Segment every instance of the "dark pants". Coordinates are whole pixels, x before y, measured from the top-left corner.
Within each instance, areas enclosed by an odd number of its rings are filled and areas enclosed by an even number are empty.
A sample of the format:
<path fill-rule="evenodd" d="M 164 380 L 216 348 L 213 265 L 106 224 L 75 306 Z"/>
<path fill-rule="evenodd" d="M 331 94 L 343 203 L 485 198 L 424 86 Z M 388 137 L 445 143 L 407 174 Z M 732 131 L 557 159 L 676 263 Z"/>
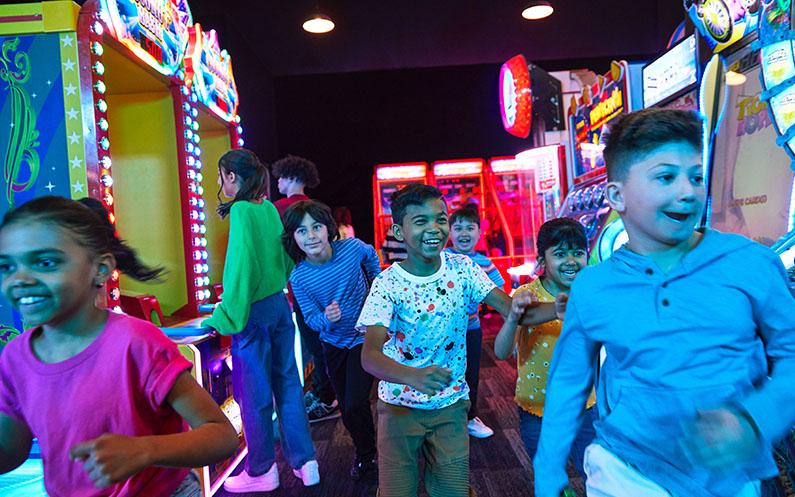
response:
<path fill-rule="evenodd" d="M 595 437 L 595 433 L 593 425 L 595 414 L 595 409 L 590 408 L 586 410 L 585 417 L 573 442 L 570 451 L 570 457 L 579 475 L 585 480 L 586 476 L 583 467 L 584 454 L 587 446 L 590 445 Z M 542 421 L 542 417 L 537 416 L 529 413 L 520 407 L 518 407 L 520 422 L 520 431 L 527 453 L 531 460 L 535 457 L 540 436 Z"/>
<path fill-rule="evenodd" d="M 342 420 L 354 443 L 357 459 L 368 462 L 375 457 L 376 451 L 375 431 L 370 404 L 370 393 L 373 381 L 373 377 L 362 368 L 361 361 L 362 343 L 350 349 L 341 348 L 322 342 L 323 350 L 330 379 L 340 405 Z"/>
<path fill-rule="evenodd" d="M 311 329 L 306 323 L 297 301 L 293 301 L 293 307 L 297 324 L 304 348 L 312 361 L 314 366 L 313 371 L 310 377 L 311 383 L 311 388 L 315 395 L 323 402 L 330 405 L 335 399 L 334 391 L 329 378 L 319 335 L 317 331 Z"/>
<path fill-rule="evenodd" d="M 483 335 L 481 327 L 467 331 L 466 341 L 467 353 L 467 365 L 465 373 L 465 378 L 470 390 L 469 397 L 471 404 L 468 413 L 467 419 L 470 420 L 477 416 L 477 402 L 480 364 L 482 349 L 482 339 Z"/>

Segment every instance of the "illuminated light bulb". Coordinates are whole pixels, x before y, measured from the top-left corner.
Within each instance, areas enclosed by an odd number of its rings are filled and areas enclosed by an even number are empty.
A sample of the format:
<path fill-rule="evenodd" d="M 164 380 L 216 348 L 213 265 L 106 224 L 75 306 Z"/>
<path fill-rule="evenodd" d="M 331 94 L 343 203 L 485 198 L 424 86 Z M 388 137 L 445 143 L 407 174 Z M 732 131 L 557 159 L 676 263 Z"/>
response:
<path fill-rule="evenodd" d="M 193 256 L 195 260 L 201 260 L 201 251 L 197 250 L 195 252 L 194 250 Z"/>
<path fill-rule="evenodd" d="M 113 213 L 109 213 L 109 215 L 108 217 L 111 224 L 115 224 L 116 220 L 115 216 Z"/>
<path fill-rule="evenodd" d="M 99 21 L 95 21 L 92 26 L 94 33 L 101 36 L 104 32 L 104 30 L 103 26 Z"/>
<path fill-rule="evenodd" d="M 189 126 L 191 125 L 193 121 L 189 116 L 185 116 L 184 119 L 184 121 L 185 125 Z"/>
<path fill-rule="evenodd" d="M 209 271 L 209 265 L 205 263 L 202 267 L 204 273 L 210 272 Z"/>
<path fill-rule="evenodd" d="M 196 144 L 197 144 L 201 141 L 200 136 L 199 134 L 195 134 L 193 138 L 193 142 Z"/>
<path fill-rule="evenodd" d="M 188 155 L 186 161 L 189 166 L 194 166 L 196 160 L 193 155 Z"/>
<path fill-rule="evenodd" d="M 110 157 L 111 156 L 103 156 L 100 160 L 101 163 L 104 168 L 109 169 L 110 169 L 112 165 L 112 161 Z"/>
<path fill-rule="evenodd" d="M 195 93 L 190 96 L 190 98 L 191 102 L 196 103 L 198 101 L 198 97 Z"/>
<path fill-rule="evenodd" d="M 237 142 L 240 147 L 243 147 L 245 143 L 243 139 L 244 138 L 238 138 Z"/>
<path fill-rule="evenodd" d="M 201 277 L 196 277 L 194 280 L 195 287 L 196 286 L 204 286 L 202 285 L 203 281 L 203 278 Z"/>
<path fill-rule="evenodd" d="M 198 199 L 198 201 L 197 202 L 199 207 L 202 208 L 205 206 L 205 201 L 202 199 Z"/>
<path fill-rule="evenodd" d="M 203 181 L 203 175 L 200 173 L 195 173 L 196 179 L 196 181 L 201 182 Z"/>
<path fill-rule="evenodd" d="M 201 148 L 197 147 L 194 147 L 194 152 L 193 152 L 196 157 L 200 156 L 202 152 Z"/>
<path fill-rule="evenodd" d="M 183 108 L 185 112 L 189 112 L 191 109 L 191 107 L 189 103 L 188 102 L 184 102 L 183 104 Z"/>
<path fill-rule="evenodd" d="M 193 135 L 194 134 L 192 130 L 188 129 L 185 132 L 185 136 L 188 140 L 192 139 Z"/>
<path fill-rule="evenodd" d="M 97 61 L 92 66 L 95 73 L 99 75 L 103 75 L 105 71 L 105 68 L 101 61 Z"/>
<path fill-rule="evenodd" d="M 189 142 L 186 145 L 186 149 L 187 153 L 192 153 L 194 149 L 194 147 L 193 143 Z"/>
<path fill-rule="evenodd" d="M 114 300 L 119 300 L 120 296 L 120 289 L 116 288 L 112 288 L 110 292 L 111 298 Z"/>
<path fill-rule="evenodd" d="M 206 214 L 204 212 L 200 212 L 199 215 L 199 220 L 203 222 L 206 220 Z"/>
<path fill-rule="evenodd" d="M 103 131 L 107 131 L 109 127 L 109 124 L 106 118 L 100 118 L 98 121 L 98 127 Z"/>
<path fill-rule="evenodd" d="M 194 265 L 194 272 L 197 273 L 201 273 L 202 265 L 197 263 L 197 264 Z"/>
<path fill-rule="evenodd" d="M 108 106 L 107 107 L 107 102 L 103 99 L 99 99 L 96 104 L 99 111 L 103 113 L 107 112 Z"/>
<path fill-rule="evenodd" d="M 201 170 L 202 166 L 202 162 L 199 160 L 195 160 L 195 166 L 197 170 Z"/>
<path fill-rule="evenodd" d="M 177 76 L 179 80 L 183 80 L 185 79 L 185 75 L 184 71 L 180 69 L 181 70 L 177 71 Z"/>
<path fill-rule="evenodd" d="M 528 7 L 523 10 L 522 17 L 528 20 L 537 20 L 545 18 L 551 15 L 554 11 L 554 9 L 548 1 L 532 1 Z"/>
<path fill-rule="evenodd" d="M 234 119 L 235 124 L 236 123 L 240 123 L 241 119 L 239 115 L 236 115 Z"/>
<path fill-rule="evenodd" d="M 201 245 L 202 247 L 206 247 L 208 242 L 206 238 L 202 238 L 201 241 Z"/>
<path fill-rule="evenodd" d="M 191 219 L 196 220 L 199 218 L 198 211 L 194 210 L 192 210 L 191 213 Z"/>
<path fill-rule="evenodd" d="M 199 229 L 199 231 L 203 236 L 206 232 L 206 226 L 202 224 Z"/>
<path fill-rule="evenodd" d="M 202 255 L 202 259 L 205 260 L 208 258 L 208 252 L 205 250 L 203 250 L 201 254 Z"/>
<path fill-rule="evenodd" d="M 192 123 L 192 127 L 194 131 L 199 131 L 200 127 L 200 126 L 197 120 Z"/>
<path fill-rule="evenodd" d="M 196 179 L 196 175 L 195 171 L 191 170 L 189 170 L 187 171 L 187 175 L 191 180 L 195 180 Z"/>
<path fill-rule="evenodd" d="M 190 110 L 191 115 L 193 118 L 197 118 L 198 116 L 198 110 L 195 108 L 191 108 L 191 112 Z"/>
<path fill-rule="evenodd" d="M 191 227 L 193 233 L 197 234 L 200 232 L 200 228 L 199 225 L 194 223 Z"/>
<path fill-rule="evenodd" d="M 119 270 L 113 270 L 111 275 L 111 279 L 114 281 L 118 281 L 120 274 Z"/>
<path fill-rule="evenodd" d="M 190 92 L 188 88 L 186 86 L 182 86 L 181 89 L 181 93 L 182 91 L 183 95 L 188 96 Z"/>
<path fill-rule="evenodd" d="M 99 143 L 102 148 L 102 149 L 107 151 L 109 149 L 110 145 L 109 139 L 106 137 L 102 137 Z"/>
<path fill-rule="evenodd" d="M 241 125 L 240 127 L 239 124 L 236 128 L 236 132 L 239 134 L 241 134 L 243 133 L 243 129 Z"/>
<path fill-rule="evenodd" d="M 196 292 L 196 299 L 200 301 L 203 300 L 203 291 L 200 290 Z"/>
<path fill-rule="evenodd" d="M 210 280 L 209 276 L 205 276 L 204 279 L 204 283 L 205 285 L 209 285 L 210 284 Z"/>
<path fill-rule="evenodd" d="M 198 186 L 196 189 L 197 194 L 201 196 L 204 192 L 204 190 L 202 186 Z"/>
<path fill-rule="evenodd" d="M 94 86 L 96 90 L 99 94 L 104 94 L 106 91 L 106 87 L 105 83 L 101 80 L 100 80 L 96 82 Z"/>
<path fill-rule="evenodd" d="M 112 187 L 113 183 L 113 178 L 109 175 L 102 175 L 101 180 L 102 184 L 107 188 L 108 188 Z"/>
<path fill-rule="evenodd" d="M 106 193 L 103 198 L 104 202 L 107 206 L 112 206 L 114 202 L 114 198 L 113 197 L 110 193 Z"/>

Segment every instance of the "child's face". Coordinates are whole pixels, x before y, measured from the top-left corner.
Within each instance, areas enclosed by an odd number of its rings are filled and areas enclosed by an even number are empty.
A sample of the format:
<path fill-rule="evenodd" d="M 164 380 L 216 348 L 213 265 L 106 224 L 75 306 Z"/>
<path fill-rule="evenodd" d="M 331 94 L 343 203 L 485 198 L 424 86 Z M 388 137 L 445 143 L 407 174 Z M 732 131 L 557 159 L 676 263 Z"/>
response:
<path fill-rule="evenodd" d="M 666 250 L 689 240 L 701 218 L 706 196 L 703 174 L 701 153 L 687 143 L 670 143 L 660 147 L 630 166 L 626 180 L 607 183 L 608 199 L 612 208 L 620 213 L 629 236 L 629 242 L 633 249 L 642 253 L 651 253 Z"/>
<path fill-rule="evenodd" d="M 66 230 L 51 224 L 18 222 L 7 226 L 0 234 L 0 277 L 4 296 L 21 314 L 26 326 L 32 327 L 47 324 L 55 326 L 69 321 L 94 306 L 94 299 L 97 289 L 97 280 L 104 282 L 113 266 L 104 265 L 103 258 L 112 256 L 95 257 Z"/>
<path fill-rule="evenodd" d="M 570 247 L 560 243 L 559 245 L 545 249 L 543 256 L 544 277 L 552 281 L 561 289 L 569 289 L 577 274 L 581 270 L 587 265 L 586 255 L 586 249 Z"/>
<path fill-rule="evenodd" d="M 219 168 L 219 184 L 222 188 L 223 194 L 228 198 L 234 198 L 238 192 L 240 188 L 237 175 L 222 168 Z"/>
<path fill-rule="evenodd" d="M 277 181 L 277 187 L 280 194 L 286 195 L 295 184 L 297 180 L 294 178 L 279 177 Z"/>
<path fill-rule="evenodd" d="M 422 258 L 429 260 L 437 258 L 447 242 L 449 231 L 447 208 L 445 201 L 441 199 L 429 199 L 420 205 L 409 205 L 406 209 L 401 225 L 393 225 L 393 230 L 396 238 L 405 242 L 408 258 Z"/>
<path fill-rule="evenodd" d="M 481 229 L 477 222 L 465 219 L 458 219 L 451 227 L 451 238 L 453 246 L 457 251 L 464 253 L 472 252 L 480 238 L 481 234 Z"/>
<path fill-rule="evenodd" d="M 328 229 L 325 225 L 317 221 L 307 213 L 299 226 L 295 231 L 293 236 L 298 246 L 306 255 L 307 259 L 311 261 L 323 259 L 326 254 L 330 251 L 330 247 Z"/>

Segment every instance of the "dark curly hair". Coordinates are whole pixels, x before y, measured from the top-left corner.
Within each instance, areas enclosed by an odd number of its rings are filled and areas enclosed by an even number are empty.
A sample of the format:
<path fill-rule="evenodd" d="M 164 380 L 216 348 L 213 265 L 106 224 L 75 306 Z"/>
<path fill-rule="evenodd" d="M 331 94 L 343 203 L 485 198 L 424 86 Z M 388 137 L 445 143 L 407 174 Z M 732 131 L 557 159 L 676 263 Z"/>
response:
<path fill-rule="evenodd" d="M 310 160 L 300 157 L 292 155 L 288 155 L 272 164 L 272 174 L 277 178 L 295 179 L 303 184 L 308 188 L 315 188 L 319 183 L 319 178 L 316 165 Z"/>
<path fill-rule="evenodd" d="M 295 240 L 294 233 L 300 226 L 306 214 L 327 227 L 329 243 L 339 238 L 339 233 L 338 228 L 334 220 L 331 209 L 325 204 L 321 202 L 311 200 L 297 201 L 289 207 L 282 216 L 282 221 L 284 225 L 284 231 L 281 237 L 284 248 L 290 257 L 297 263 L 303 260 L 306 255 L 298 245 Z"/>

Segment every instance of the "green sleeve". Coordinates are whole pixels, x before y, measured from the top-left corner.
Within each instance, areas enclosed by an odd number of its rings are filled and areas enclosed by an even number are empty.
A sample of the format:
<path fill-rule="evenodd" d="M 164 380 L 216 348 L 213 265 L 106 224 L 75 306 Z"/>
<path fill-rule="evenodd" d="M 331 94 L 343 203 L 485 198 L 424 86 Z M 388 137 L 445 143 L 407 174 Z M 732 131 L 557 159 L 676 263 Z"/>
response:
<path fill-rule="evenodd" d="M 255 290 L 252 276 L 255 270 L 252 266 L 256 259 L 251 231 L 247 229 L 248 221 L 245 216 L 244 207 L 237 203 L 231 208 L 230 219 L 230 229 L 223 275 L 223 293 L 222 300 L 215 309 L 211 318 L 205 320 L 202 324 L 213 328 L 223 335 L 229 335 L 241 332 L 247 323 Z"/>

